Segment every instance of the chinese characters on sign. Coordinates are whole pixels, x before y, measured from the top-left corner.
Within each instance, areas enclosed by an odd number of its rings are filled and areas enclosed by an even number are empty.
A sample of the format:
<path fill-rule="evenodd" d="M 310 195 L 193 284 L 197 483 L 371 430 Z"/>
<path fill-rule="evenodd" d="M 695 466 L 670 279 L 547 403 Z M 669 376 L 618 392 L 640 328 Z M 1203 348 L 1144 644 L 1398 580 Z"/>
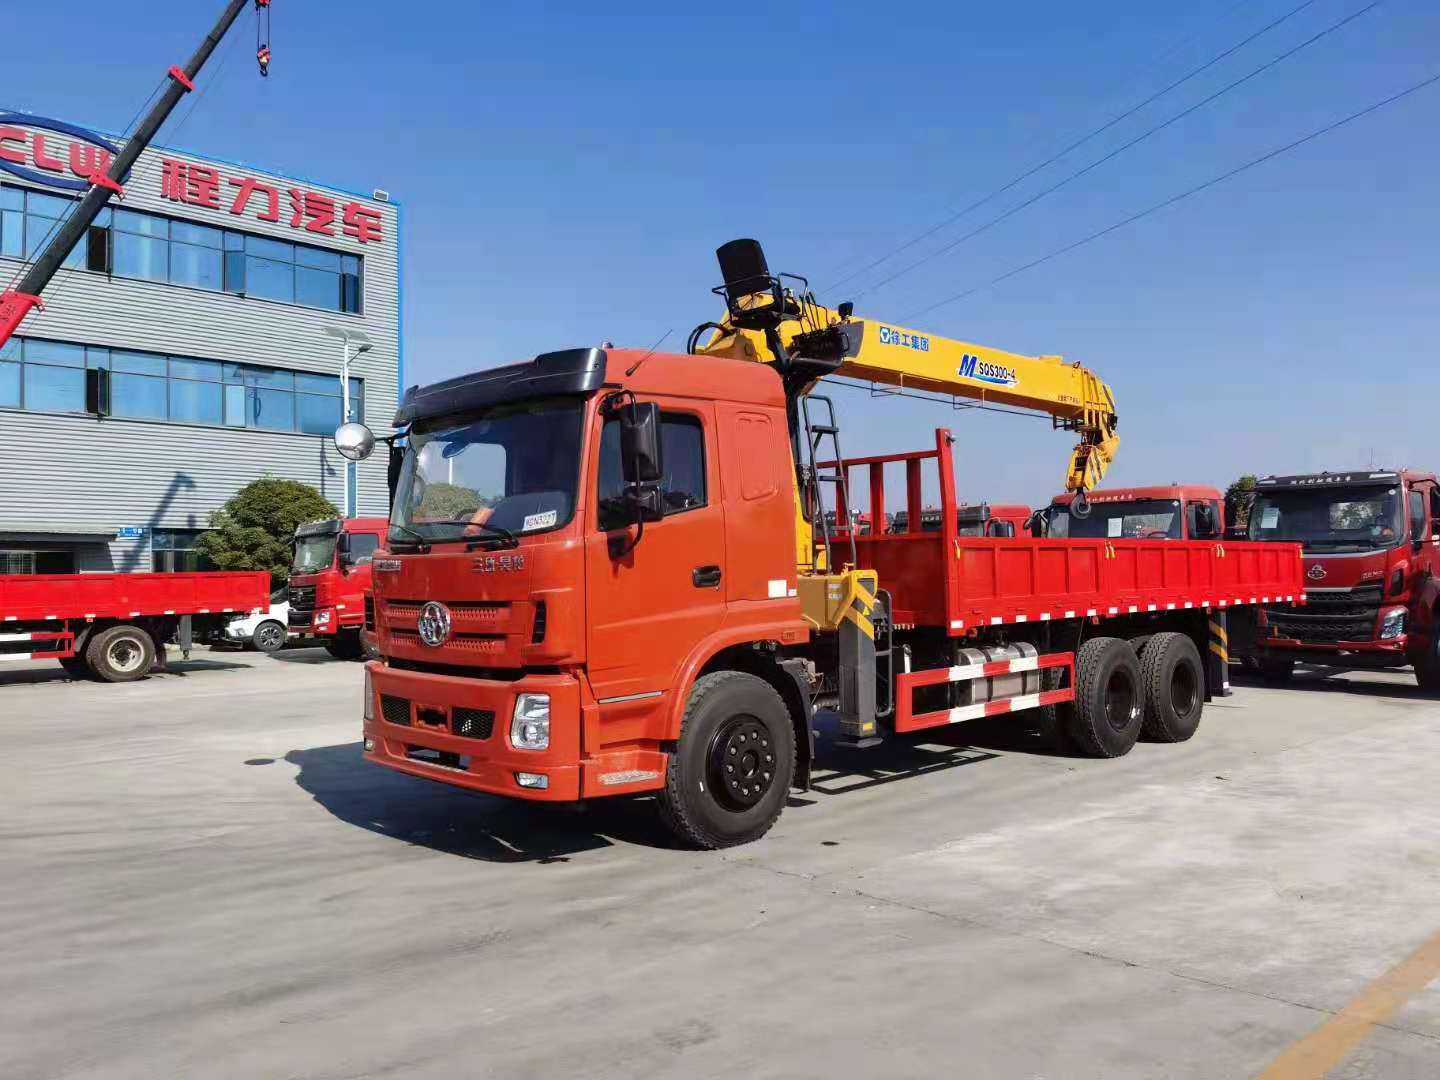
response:
<path fill-rule="evenodd" d="M 287 224 L 289 228 L 331 237 L 342 235 L 366 244 L 384 242 L 383 217 L 379 211 L 358 201 L 340 202 L 328 195 L 295 187 L 281 189 L 247 176 L 225 176 L 215 167 L 166 158 L 162 162 L 160 195 L 169 201 L 224 211 L 238 217 L 253 216 L 256 220 Z"/>

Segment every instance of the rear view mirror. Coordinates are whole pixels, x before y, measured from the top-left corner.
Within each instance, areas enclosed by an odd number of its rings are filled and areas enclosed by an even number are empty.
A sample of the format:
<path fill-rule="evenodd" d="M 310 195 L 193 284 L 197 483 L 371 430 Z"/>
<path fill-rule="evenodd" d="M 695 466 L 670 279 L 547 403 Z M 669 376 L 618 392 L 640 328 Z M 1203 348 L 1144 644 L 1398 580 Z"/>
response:
<path fill-rule="evenodd" d="M 632 402 L 619 410 L 621 429 L 621 455 L 624 480 L 627 486 L 649 486 L 659 484 L 663 474 L 659 408 L 656 404 Z"/>
<path fill-rule="evenodd" d="M 340 426 L 335 432 L 334 441 L 338 454 L 350 461 L 360 461 L 368 457 L 373 451 L 376 440 L 374 435 L 368 427 L 360 423 L 350 422 Z"/>

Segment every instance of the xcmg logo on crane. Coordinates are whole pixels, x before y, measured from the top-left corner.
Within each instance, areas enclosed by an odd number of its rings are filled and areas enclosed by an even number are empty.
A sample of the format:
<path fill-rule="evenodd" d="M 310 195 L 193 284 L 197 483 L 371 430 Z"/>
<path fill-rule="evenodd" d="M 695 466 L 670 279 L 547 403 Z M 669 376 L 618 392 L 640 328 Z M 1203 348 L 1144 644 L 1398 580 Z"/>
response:
<path fill-rule="evenodd" d="M 1017 372 L 1014 368 L 985 361 L 971 354 L 964 354 L 957 372 L 959 376 L 999 386 L 1016 386 L 1019 381 Z"/>

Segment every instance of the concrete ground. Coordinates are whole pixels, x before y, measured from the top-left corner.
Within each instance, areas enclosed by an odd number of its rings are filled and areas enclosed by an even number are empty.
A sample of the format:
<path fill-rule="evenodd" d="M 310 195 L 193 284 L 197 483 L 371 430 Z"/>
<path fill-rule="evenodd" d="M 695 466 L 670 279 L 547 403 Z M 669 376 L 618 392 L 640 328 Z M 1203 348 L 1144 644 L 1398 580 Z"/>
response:
<path fill-rule="evenodd" d="M 0 735 L 9 763 L 0 809 L 0 1077 L 21 1078 L 298 1077 L 969 1077 L 1061 1080 L 1252 1077 L 1358 997 L 1372 1004 L 1341 1016 L 1354 1046 L 1330 1064 L 1268 1075 L 1430 1079 L 1440 1075 L 1440 989 L 1428 972 L 1377 1013 L 1365 990 L 1440 931 L 1440 703 L 1421 698 L 1408 674 L 1302 678 L 1288 691 L 1248 685 L 1210 709 L 1198 737 L 1183 746 L 1142 745 L 1118 762 L 1043 755 L 1012 722 L 826 757 L 821 778 L 762 843 L 716 855 L 670 849 L 642 800 L 573 811 L 535 809 L 390 774 L 359 761 L 361 668 L 303 649 L 275 657 L 203 652 L 172 674 L 121 687 L 65 681 L 56 665 L 8 665 L 0 675 Z"/>

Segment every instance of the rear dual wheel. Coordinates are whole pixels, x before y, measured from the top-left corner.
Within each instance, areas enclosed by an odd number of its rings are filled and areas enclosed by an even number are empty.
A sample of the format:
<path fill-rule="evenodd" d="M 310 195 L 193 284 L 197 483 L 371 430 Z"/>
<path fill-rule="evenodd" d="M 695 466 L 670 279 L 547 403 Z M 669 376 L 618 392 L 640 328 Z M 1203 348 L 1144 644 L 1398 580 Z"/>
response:
<path fill-rule="evenodd" d="M 1112 758 L 1128 753 L 1139 737 L 1144 717 L 1144 695 L 1142 687 L 1140 662 L 1129 642 L 1111 637 L 1098 637 L 1085 642 L 1076 655 L 1076 678 L 1075 699 L 1070 710 L 1068 733 L 1076 749 L 1086 756 Z"/>
<path fill-rule="evenodd" d="M 1199 651 L 1190 636 L 1177 632 L 1162 632 L 1149 637 L 1141 655 L 1141 681 L 1144 694 L 1144 716 L 1141 731 L 1142 736 L 1150 741 L 1174 743 L 1189 740 L 1197 730 L 1204 708 L 1204 674 Z"/>

